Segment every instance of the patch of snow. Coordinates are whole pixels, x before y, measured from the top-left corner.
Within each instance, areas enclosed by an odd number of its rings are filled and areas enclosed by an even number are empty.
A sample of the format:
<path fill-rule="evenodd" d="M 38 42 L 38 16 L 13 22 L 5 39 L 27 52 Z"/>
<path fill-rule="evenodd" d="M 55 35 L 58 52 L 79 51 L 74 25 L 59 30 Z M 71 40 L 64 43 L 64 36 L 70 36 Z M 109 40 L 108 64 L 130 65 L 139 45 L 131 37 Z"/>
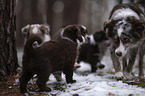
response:
<path fill-rule="evenodd" d="M 105 64 L 105 68 L 101 70 L 97 70 L 96 73 L 91 73 L 91 68 L 89 64 L 82 62 L 80 63 L 81 67 L 76 70 L 73 77 L 77 82 L 72 84 L 67 84 L 65 80 L 65 76 L 66 75 L 62 74 L 63 81 L 59 82 L 57 82 L 55 77 L 51 74 L 47 83 L 47 86 L 51 88 L 53 90 L 50 92 L 43 92 L 44 95 L 48 95 L 53 96 L 51 95 L 62 96 L 72 96 L 76 94 L 78 94 L 78 96 L 127 96 L 131 95 L 136 96 L 145 96 L 145 89 L 137 86 L 135 85 L 129 85 L 120 81 L 116 81 L 118 80 L 114 79 L 114 74 L 111 74 L 113 69 L 112 62 L 110 56 L 106 53 L 107 55 L 102 59 L 102 63 Z M 39 95 L 39 93 L 30 91 L 29 93 L 36 95 Z M 35 81 L 36 83 L 36 79 L 29 81 L 33 84 Z M 19 83 L 19 79 L 17 79 L 15 81 L 17 85 Z M 21 51 L 18 56 L 22 56 L 22 51 Z M 22 57 L 18 57 L 20 63 Z M 26 96 L 29 94 L 25 94 Z"/>

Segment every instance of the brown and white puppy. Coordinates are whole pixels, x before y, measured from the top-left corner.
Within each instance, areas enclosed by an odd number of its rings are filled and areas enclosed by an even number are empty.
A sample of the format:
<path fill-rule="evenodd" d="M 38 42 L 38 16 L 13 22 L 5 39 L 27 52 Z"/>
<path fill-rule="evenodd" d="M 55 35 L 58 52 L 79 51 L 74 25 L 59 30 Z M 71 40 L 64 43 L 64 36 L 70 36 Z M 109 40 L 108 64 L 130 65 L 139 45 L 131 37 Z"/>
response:
<path fill-rule="evenodd" d="M 24 47 L 23 61 L 22 74 L 20 78 L 20 89 L 22 93 L 23 93 L 27 92 L 26 87 L 26 86 L 28 82 L 33 76 L 35 74 L 37 74 L 37 78 L 38 78 L 36 83 L 41 91 L 51 91 L 51 89 L 46 86 L 46 83 L 50 74 L 56 71 L 63 71 L 64 75 L 65 74 L 67 84 L 68 83 L 73 83 L 77 81 L 73 80 L 73 76 L 74 64 L 77 58 L 78 52 L 78 45 L 77 41 L 78 41 L 82 42 L 85 35 L 86 34 L 85 29 L 81 30 L 82 28 L 81 26 L 77 25 L 67 25 L 61 32 L 61 37 L 56 40 L 51 40 L 47 42 L 42 43 L 42 39 L 37 35 L 33 35 L 28 37 L 27 41 Z M 36 40 L 41 46 L 36 48 L 32 48 L 36 45 L 33 46 L 33 45 Z M 82 34 L 83 31 L 84 37 Z"/>
<path fill-rule="evenodd" d="M 130 74 L 132 70 L 134 62 L 136 58 L 136 55 L 138 51 L 138 44 L 136 43 L 142 39 L 144 30 L 143 19 L 144 21 L 144 14 L 142 10 L 140 8 L 138 4 L 131 3 L 129 4 L 120 4 L 115 6 L 112 10 L 109 18 L 109 22 L 105 23 L 105 27 L 104 28 L 106 32 L 107 35 L 112 43 L 111 44 L 110 53 L 111 51 L 111 56 L 113 63 L 115 71 L 115 76 L 118 79 L 124 78 L 122 77 L 130 78 Z M 123 72 L 122 72 L 120 63 L 124 64 L 123 65 Z M 123 73 L 124 71 L 124 75 Z"/>
<path fill-rule="evenodd" d="M 28 37 L 33 34 L 37 34 L 38 35 L 42 38 L 43 42 L 48 41 L 52 38 L 50 36 L 49 32 L 50 34 L 50 29 L 49 25 L 41 24 L 29 24 L 25 26 L 21 29 L 22 33 L 23 37 L 24 35 L 24 44 L 25 44 Z"/>
<path fill-rule="evenodd" d="M 82 61 L 89 63 L 91 66 L 91 72 L 96 72 L 96 71 L 98 68 L 101 69 L 105 67 L 105 65 L 101 63 L 101 60 L 105 53 L 107 48 L 109 45 L 109 41 L 107 37 L 106 38 L 106 33 L 102 30 L 100 31 L 98 31 L 93 34 L 89 36 L 88 37 L 89 40 L 81 45 L 79 49 L 79 56 L 77 62 L 80 63 Z"/>
<path fill-rule="evenodd" d="M 61 32 L 63 29 L 64 28 L 67 26 L 62 26 L 58 32 L 53 36 L 52 35 L 52 40 L 57 40 L 57 39 L 61 38 Z M 83 36 L 86 35 L 86 38 L 89 36 L 86 34 L 87 32 L 87 30 L 85 26 L 81 25 L 79 25 L 80 29 L 81 29 L 81 33 Z M 77 59 L 76 62 L 74 66 L 74 70 L 81 67 L 80 64 L 77 63 Z M 78 41 L 79 45 L 79 46 L 83 44 L 84 43 L 85 43 L 85 40 L 83 40 L 83 42 L 79 43 Z M 85 34 L 84 35 L 84 33 L 85 33 Z"/>

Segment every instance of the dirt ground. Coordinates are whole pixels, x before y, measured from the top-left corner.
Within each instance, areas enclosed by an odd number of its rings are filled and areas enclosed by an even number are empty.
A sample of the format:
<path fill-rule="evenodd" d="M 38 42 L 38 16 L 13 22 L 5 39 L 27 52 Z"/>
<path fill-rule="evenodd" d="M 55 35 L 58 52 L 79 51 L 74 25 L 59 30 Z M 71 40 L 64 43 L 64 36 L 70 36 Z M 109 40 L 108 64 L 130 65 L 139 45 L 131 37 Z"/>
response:
<path fill-rule="evenodd" d="M 15 79 L 19 77 L 19 74 L 17 74 L 15 75 L 6 77 L 1 80 L 3 81 L 0 81 L 0 95 L 3 96 L 15 96 L 19 95 L 20 96 L 24 96 L 24 95 L 20 93 L 19 89 L 19 85 L 15 84 Z"/>

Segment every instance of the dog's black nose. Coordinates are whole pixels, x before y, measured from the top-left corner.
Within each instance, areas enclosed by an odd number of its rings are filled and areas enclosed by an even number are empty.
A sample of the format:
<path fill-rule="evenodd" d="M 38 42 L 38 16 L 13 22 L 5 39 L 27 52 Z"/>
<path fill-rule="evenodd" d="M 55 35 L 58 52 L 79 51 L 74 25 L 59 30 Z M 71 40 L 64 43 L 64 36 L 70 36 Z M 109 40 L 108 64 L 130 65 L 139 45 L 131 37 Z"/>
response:
<path fill-rule="evenodd" d="M 122 52 L 116 52 L 116 55 L 120 57 L 122 56 Z"/>
<path fill-rule="evenodd" d="M 98 67 L 101 69 L 103 69 L 105 66 L 106 65 L 100 64 Z"/>

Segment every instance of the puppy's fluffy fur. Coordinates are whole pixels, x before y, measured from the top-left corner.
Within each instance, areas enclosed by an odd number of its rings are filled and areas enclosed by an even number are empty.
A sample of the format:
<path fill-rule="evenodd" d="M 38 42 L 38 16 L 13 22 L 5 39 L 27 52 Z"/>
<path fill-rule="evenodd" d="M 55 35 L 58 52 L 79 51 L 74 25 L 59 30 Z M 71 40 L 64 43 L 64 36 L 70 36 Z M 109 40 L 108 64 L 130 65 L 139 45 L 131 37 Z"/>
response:
<path fill-rule="evenodd" d="M 49 25 L 43 24 L 29 24 L 25 26 L 24 26 L 21 31 L 22 31 L 22 32 L 24 39 L 24 43 L 25 45 L 26 41 L 30 35 L 37 35 L 41 38 L 43 42 L 49 41 L 51 38 L 49 32 L 50 34 L 50 29 Z M 57 81 L 61 81 L 62 80 L 61 73 L 62 72 L 54 72 L 53 74 L 57 80 Z M 37 41 L 36 40 L 33 44 L 33 48 L 41 47 L 40 46 L 40 44 L 39 46 Z"/>
<path fill-rule="evenodd" d="M 81 60 L 82 61 L 89 63 L 91 66 L 91 72 L 97 72 L 95 71 L 99 68 L 101 69 L 105 67 L 104 64 L 103 64 L 100 62 L 102 58 L 103 57 L 106 50 L 109 45 L 109 41 L 107 37 L 106 36 L 105 32 L 101 30 L 102 31 L 98 31 L 93 34 L 89 36 L 88 37 L 89 41 L 88 39 L 88 42 L 82 44 L 79 49 L 79 56 L 77 61 L 79 64 Z"/>
<path fill-rule="evenodd" d="M 144 18 L 144 14 L 142 10 L 141 8 L 140 10 L 140 5 L 132 3 L 128 4 L 120 4 L 115 6 L 111 12 L 109 20 L 110 21 L 106 23 L 104 28 L 107 34 L 107 35 L 112 43 L 111 44 L 110 53 L 111 51 L 111 56 L 115 70 L 115 75 L 117 79 L 124 78 L 122 77 L 130 78 L 130 74 L 132 70 L 135 59 L 138 52 L 138 41 L 139 41 L 143 38 L 144 28 L 145 28 L 143 22 Z M 124 75 L 122 72 L 120 63 L 124 64 L 123 65 L 123 69 Z"/>
<path fill-rule="evenodd" d="M 49 89 L 46 85 L 46 83 L 50 74 L 51 73 L 57 71 L 63 71 L 64 75 L 65 74 L 67 84 L 68 83 L 73 83 L 77 81 L 73 80 L 73 73 L 74 63 L 75 63 L 78 52 L 77 45 L 77 40 L 81 41 L 79 42 L 83 41 L 83 37 L 81 34 L 82 31 L 78 25 L 69 25 L 64 28 L 61 33 L 61 38 L 59 38 L 56 40 L 51 40 L 42 44 L 41 43 L 42 41 L 40 37 L 36 35 L 29 36 L 24 48 L 23 61 L 22 74 L 20 78 L 20 89 L 22 93 L 26 92 L 26 86 L 28 82 L 33 76 L 35 74 L 37 74 L 37 78 L 38 78 L 37 82 L 36 82 L 38 86 L 41 91 L 50 91 L 50 87 Z M 32 45 L 36 40 L 41 46 L 37 48 L 33 48 Z"/>

